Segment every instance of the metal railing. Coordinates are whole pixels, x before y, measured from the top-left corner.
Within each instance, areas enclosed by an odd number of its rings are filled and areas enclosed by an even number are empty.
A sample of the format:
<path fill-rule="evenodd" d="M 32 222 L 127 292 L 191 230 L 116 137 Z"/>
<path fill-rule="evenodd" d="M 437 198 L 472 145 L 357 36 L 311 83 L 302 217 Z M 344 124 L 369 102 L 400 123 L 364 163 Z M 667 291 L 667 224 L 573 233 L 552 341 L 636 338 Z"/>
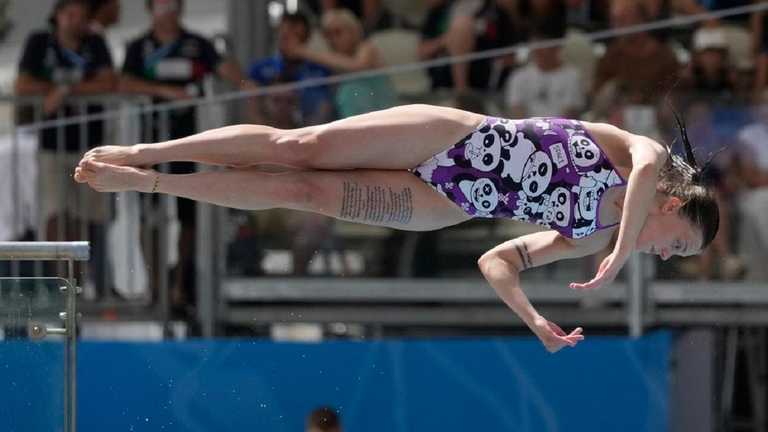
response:
<path fill-rule="evenodd" d="M 220 314 L 230 314 L 229 302 L 238 300 L 228 297 L 226 286 L 248 280 L 252 290 L 258 290 L 274 282 L 260 277 L 245 278 L 230 271 L 228 255 L 233 238 L 230 231 L 236 228 L 237 219 L 254 218 L 267 222 L 248 245 L 254 261 L 267 258 L 258 254 L 259 249 L 272 253 L 290 249 L 296 230 L 270 227 L 270 223 L 286 221 L 285 213 L 279 211 L 251 212 L 240 212 L 199 204 L 198 211 L 196 270 L 198 305 L 196 316 L 206 336 L 214 335 L 218 324 L 226 321 L 227 317 Z M 325 274 L 333 274 L 339 270 L 330 270 L 339 254 L 356 253 L 365 265 L 381 266 L 377 261 L 392 255 L 408 256 L 409 260 L 398 259 L 398 265 L 407 267 L 415 255 L 412 234 L 394 249 L 386 244 L 395 232 L 377 228 L 362 228 L 356 225 L 334 222 L 327 234 L 331 244 L 322 244 L 321 255 L 327 254 Z M 626 305 L 624 317 L 631 334 L 640 335 L 649 321 L 648 315 L 654 312 L 649 302 L 647 284 L 653 275 L 644 270 L 650 264 L 639 255 L 628 266 L 627 292 L 621 296 Z M 459 244 L 459 249 L 442 251 L 439 255 L 448 256 L 452 253 L 466 254 L 476 248 L 522 233 L 519 226 L 497 221 L 482 221 L 447 230 L 439 235 L 459 240 L 445 240 L 444 245 Z M 160 217 L 152 224 L 157 230 L 157 253 L 160 259 L 161 276 L 153 289 L 159 292 L 158 303 L 150 305 L 142 305 L 159 312 L 152 317 L 169 321 L 169 284 L 167 263 L 161 261 L 167 254 L 167 249 L 176 246 L 170 244 L 167 231 L 168 223 L 167 207 L 168 198 L 162 196 Z M 141 116 L 151 116 L 153 108 L 146 104 L 149 100 L 128 98 L 127 102 L 116 96 L 110 96 L 105 99 L 130 104 L 128 109 L 107 114 L 104 118 L 114 118 L 123 132 L 113 135 L 121 137 L 104 143 L 126 143 L 149 141 L 150 136 L 141 136 L 139 124 Z M 573 276 L 586 277 L 590 272 L 583 262 L 574 264 L 558 264 L 558 268 Z M 160 140 L 167 136 L 169 126 L 167 112 L 160 109 L 157 119 Z M 297 278 L 283 283 L 290 285 L 298 292 L 310 293 L 302 290 L 306 282 Z M 205 129 L 222 125 L 220 121 L 200 121 L 199 128 Z M 141 212 L 145 217 L 152 213 L 149 201 L 144 197 Z M 38 131 L 44 128 L 44 123 L 33 123 L 19 128 Z M 407 269 L 400 268 L 394 276 L 411 276 Z M 198 108 L 215 105 L 202 99 Z M 39 103 L 39 99 L 32 98 L 22 101 Z M 89 98 L 88 103 L 95 103 L 100 98 Z M 546 271 L 543 278 L 551 277 L 552 272 Z M 375 276 L 364 272 L 356 276 Z M 414 290 L 420 285 L 414 282 Z M 532 294 L 532 299 L 536 300 L 536 294 Z M 278 263 L 277 268 L 285 266 Z"/>
<path fill-rule="evenodd" d="M 60 287 L 60 291 L 66 295 L 66 308 L 58 314 L 64 324 L 64 328 L 48 327 L 42 324 L 36 324 L 30 323 L 30 333 L 32 338 L 37 339 L 43 338 L 50 333 L 65 336 L 64 351 L 64 424 L 63 431 L 68 432 L 76 432 L 77 420 L 77 327 L 78 323 L 77 300 L 79 289 L 75 276 L 74 265 L 75 261 L 88 261 L 90 257 L 90 245 L 86 242 L 0 242 L 0 261 L 63 261 L 67 263 L 66 285 Z"/>
<path fill-rule="evenodd" d="M 90 247 L 88 242 L 0 242 L 0 260 L 33 261 L 87 261 L 90 257 Z"/>
<path fill-rule="evenodd" d="M 304 218 L 278 211 L 244 212 L 198 205 L 196 271 L 198 303 L 197 316 L 207 337 L 213 335 L 217 324 L 227 319 L 221 315 L 230 313 L 229 303 L 239 301 L 227 293 L 232 285 L 245 285 L 254 292 L 277 286 L 286 287 L 300 297 L 332 292 L 317 288 L 324 282 L 309 282 L 305 279 L 286 279 L 278 283 L 263 276 L 285 277 L 291 274 L 290 265 L 297 267 L 296 238 L 307 233 L 301 229 L 308 226 L 325 235 L 309 252 L 314 254 L 315 274 L 362 278 L 361 285 L 377 285 L 382 277 L 397 277 L 415 289 L 421 289 L 420 281 L 407 278 L 415 276 L 413 269 L 423 237 L 419 234 L 408 234 L 401 238 L 393 231 L 334 222 L 312 225 L 311 217 Z M 106 141 L 105 144 L 143 142 L 167 139 L 170 127 L 168 114 L 172 109 L 194 108 L 200 111 L 210 108 L 226 111 L 230 102 L 239 102 L 255 96 L 275 105 L 282 95 L 295 97 L 308 87 L 339 84 L 344 81 L 369 78 L 378 74 L 395 74 L 463 61 L 515 53 L 519 50 L 563 44 L 565 40 L 551 40 L 517 46 L 456 58 L 445 58 L 417 64 L 397 65 L 386 69 L 267 87 L 248 92 L 237 92 L 160 105 L 151 105 L 149 100 L 138 100 L 129 110 L 109 110 L 93 116 L 70 117 L 63 123 L 42 122 L 40 113 L 31 116 L 37 121 L 23 128 L 37 130 L 86 122 L 97 118 L 107 122 L 132 123 L 135 131 L 124 139 Z M 504 221 L 481 221 L 442 231 L 438 239 L 430 238 L 430 245 L 440 250 L 432 254 L 431 263 L 440 265 L 443 272 L 432 277 L 453 278 L 462 270 L 467 279 L 458 283 L 477 283 L 477 272 L 473 273 L 474 261 L 467 258 L 500 241 L 524 233 L 524 229 Z M 639 335 L 654 312 L 654 298 L 648 298 L 654 273 L 646 270 L 652 260 L 637 255 L 629 262 L 624 292 L 618 296 L 626 306 L 620 317 L 634 335 Z M 586 35 L 592 41 L 632 33 L 697 22 L 711 17 L 702 15 Z M 580 261 L 575 264 L 558 263 L 555 272 L 549 269 L 535 273 L 532 285 L 554 282 L 559 272 L 575 278 L 591 276 L 591 263 Z M 168 238 L 167 197 L 160 199 L 161 214 L 157 221 L 157 247 L 149 248 L 162 259 L 173 246 Z M 158 259 L 161 276 L 154 287 L 159 292 L 158 303 L 164 320 L 168 318 L 168 265 Z M 198 116 L 199 130 L 223 125 L 216 120 L 210 121 L 204 116 Z M 238 247 L 232 247 L 237 240 L 232 231 L 250 231 L 252 235 Z M 768 5 L 758 5 L 748 9 L 719 12 L 719 16 L 765 9 Z M 153 136 L 140 126 L 141 121 L 156 122 L 157 134 Z M 577 301 L 564 295 L 551 301 L 579 305 Z M 430 102 L 456 102 L 450 98 L 430 99 L 432 93 L 423 97 Z M 145 198 L 142 208 L 144 217 L 151 213 L 151 206 Z M 261 298 L 256 301 L 279 303 L 285 298 Z M 469 264 L 464 269 L 454 263 L 458 258 Z M 86 132 L 81 132 L 81 150 L 87 142 Z M 278 124 L 267 115 L 265 124 Z M 123 96 L 114 96 L 116 102 L 124 101 Z M 437 292 L 432 300 L 439 301 L 441 296 Z M 9 99 L 15 104 L 25 99 Z M 292 225 L 288 221 L 295 218 L 299 222 Z M 503 109 L 490 110 L 503 115 Z M 371 291 L 371 299 L 375 301 L 376 293 Z M 29 99 L 38 105 L 40 100 Z M 451 280 L 443 286 L 451 287 Z M 233 264 L 236 258 L 243 262 Z M 536 292 L 530 295 L 536 301 Z M 92 102 L 101 101 L 97 96 Z"/>
<path fill-rule="evenodd" d="M 88 294 L 100 293 L 98 304 L 104 307 L 119 305 L 151 306 L 147 298 L 139 297 L 126 300 L 115 296 L 115 270 L 123 270 L 127 276 L 152 268 L 159 301 L 156 313 L 164 322 L 169 319 L 167 302 L 169 285 L 168 232 L 171 219 L 168 197 L 161 197 L 154 201 L 148 197 L 140 197 L 138 203 L 141 220 L 119 219 L 121 206 L 119 195 L 94 193 L 87 186 L 76 184 L 72 178 L 77 161 L 87 150 L 96 146 L 130 144 L 168 139 L 170 126 L 168 111 L 155 112 L 151 97 L 131 95 L 106 94 L 68 97 L 64 104 L 53 114 L 45 115 L 42 108 L 43 98 L 39 96 L 0 96 L 0 104 L 5 104 L 12 115 L 9 127 L 10 148 L 6 148 L 10 169 L 6 174 L 11 185 L 11 196 L 7 204 L 13 211 L 11 223 L 16 238 L 26 237 L 36 240 L 72 240 L 73 232 L 91 244 L 93 261 L 82 281 Z M 130 257 L 114 255 L 117 247 L 141 249 L 147 265 L 136 266 L 134 262 L 122 262 L 117 260 Z M 135 232 L 137 225 L 140 239 L 132 238 L 122 247 L 112 240 Z M 11 261 L 9 276 L 20 276 L 22 272 L 18 261 Z M 41 261 L 35 261 L 33 275 L 40 276 L 43 272 Z M 38 176 L 31 176 L 29 169 L 44 169 Z"/>

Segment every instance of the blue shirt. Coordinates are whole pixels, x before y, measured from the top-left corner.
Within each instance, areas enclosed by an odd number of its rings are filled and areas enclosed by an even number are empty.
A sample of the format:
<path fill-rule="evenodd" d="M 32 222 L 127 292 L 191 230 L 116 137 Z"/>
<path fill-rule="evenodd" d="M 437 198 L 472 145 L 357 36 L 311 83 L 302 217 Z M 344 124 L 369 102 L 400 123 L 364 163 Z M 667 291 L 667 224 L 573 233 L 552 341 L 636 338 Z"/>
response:
<path fill-rule="evenodd" d="M 255 61 L 249 68 L 249 77 L 261 85 L 269 85 L 281 82 L 297 82 L 305 80 L 329 77 L 331 73 L 329 69 L 311 62 L 300 62 L 291 67 L 280 54 Z M 327 85 L 303 88 L 300 92 L 302 116 L 306 119 L 312 118 L 316 113 L 318 108 L 324 104 L 333 105 L 333 98 Z"/>

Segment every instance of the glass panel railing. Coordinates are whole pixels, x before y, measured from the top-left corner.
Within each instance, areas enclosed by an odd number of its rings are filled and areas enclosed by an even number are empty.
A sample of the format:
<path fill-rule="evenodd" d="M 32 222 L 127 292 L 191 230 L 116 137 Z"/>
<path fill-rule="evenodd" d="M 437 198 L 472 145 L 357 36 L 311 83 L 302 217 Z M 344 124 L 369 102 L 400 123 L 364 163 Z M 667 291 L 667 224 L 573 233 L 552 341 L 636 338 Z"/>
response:
<path fill-rule="evenodd" d="M 0 278 L 0 386 L 5 390 L 0 397 L 0 430 L 15 431 L 49 430 L 54 431 L 68 430 L 66 426 L 68 401 L 66 359 L 67 346 L 64 321 L 67 304 L 69 283 L 65 280 L 56 278 Z M 36 412 L 36 416 L 21 416 L 25 413 Z"/>

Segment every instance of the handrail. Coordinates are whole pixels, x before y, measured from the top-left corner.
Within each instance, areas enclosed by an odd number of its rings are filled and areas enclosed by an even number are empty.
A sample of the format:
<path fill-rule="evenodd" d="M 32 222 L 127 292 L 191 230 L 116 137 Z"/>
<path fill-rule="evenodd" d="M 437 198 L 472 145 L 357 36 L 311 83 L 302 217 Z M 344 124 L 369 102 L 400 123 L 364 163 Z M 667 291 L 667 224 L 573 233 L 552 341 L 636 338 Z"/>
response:
<path fill-rule="evenodd" d="M 117 102 L 151 103 L 153 99 L 149 96 L 140 94 L 113 92 L 100 93 L 85 95 L 73 95 L 67 96 L 65 105 L 69 104 L 73 105 L 80 104 L 107 104 Z M 5 94 L 0 94 L 0 103 L 14 104 L 22 106 L 25 105 L 42 105 L 45 100 L 45 95 L 27 95 Z"/>
<path fill-rule="evenodd" d="M 51 261 L 62 261 L 66 260 L 81 261 L 88 261 L 90 257 L 90 247 L 89 242 L 84 242 L 0 242 L 0 261 L 28 260 Z"/>
<path fill-rule="evenodd" d="M 333 85 L 354 80 L 386 75 L 425 70 L 429 68 L 500 57 L 515 54 L 521 50 L 532 50 L 565 45 L 566 37 L 518 43 L 503 47 L 453 56 L 447 56 L 411 63 L 385 66 L 367 70 L 345 73 L 324 77 L 312 78 L 296 82 L 284 83 L 226 92 L 211 96 L 169 101 L 133 109 L 136 114 L 147 114 L 219 104 L 320 86 Z M 768 3 L 758 3 L 683 16 L 677 16 L 645 23 L 585 33 L 585 37 L 594 42 L 632 34 L 662 30 L 666 28 L 690 25 L 715 19 L 748 14 L 768 10 Z M 58 127 L 119 117 L 119 112 L 103 112 L 68 117 L 64 119 L 49 120 L 35 124 L 39 128 Z M 0 100 L 12 100 L 17 96 L 0 94 Z M 107 93 L 115 97 L 128 96 L 132 94 Z M 77 96 L 83 98 L 89 96 Z"/>

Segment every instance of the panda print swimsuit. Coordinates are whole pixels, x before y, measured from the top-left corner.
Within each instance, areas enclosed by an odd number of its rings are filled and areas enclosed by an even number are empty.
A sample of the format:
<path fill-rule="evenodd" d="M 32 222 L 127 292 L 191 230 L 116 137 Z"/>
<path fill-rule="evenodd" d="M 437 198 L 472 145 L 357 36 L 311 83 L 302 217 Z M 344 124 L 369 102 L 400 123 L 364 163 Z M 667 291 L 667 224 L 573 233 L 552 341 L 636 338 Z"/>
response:
<path fill-rule="evenodd" d="M 449 149 L 437 154 L 411 171 L 473 217 L 505 218 L 534 223 L 553 229 L 568 238 L 583 238 L 598 230 L 616 226 L 600 224 L 598 214 L 600 200 L 608 188 L 627 184 L 580 121 L 552 118 L 535 118 L 520 120 L 510 120 L 488 117 L 476 130 Z"/>

